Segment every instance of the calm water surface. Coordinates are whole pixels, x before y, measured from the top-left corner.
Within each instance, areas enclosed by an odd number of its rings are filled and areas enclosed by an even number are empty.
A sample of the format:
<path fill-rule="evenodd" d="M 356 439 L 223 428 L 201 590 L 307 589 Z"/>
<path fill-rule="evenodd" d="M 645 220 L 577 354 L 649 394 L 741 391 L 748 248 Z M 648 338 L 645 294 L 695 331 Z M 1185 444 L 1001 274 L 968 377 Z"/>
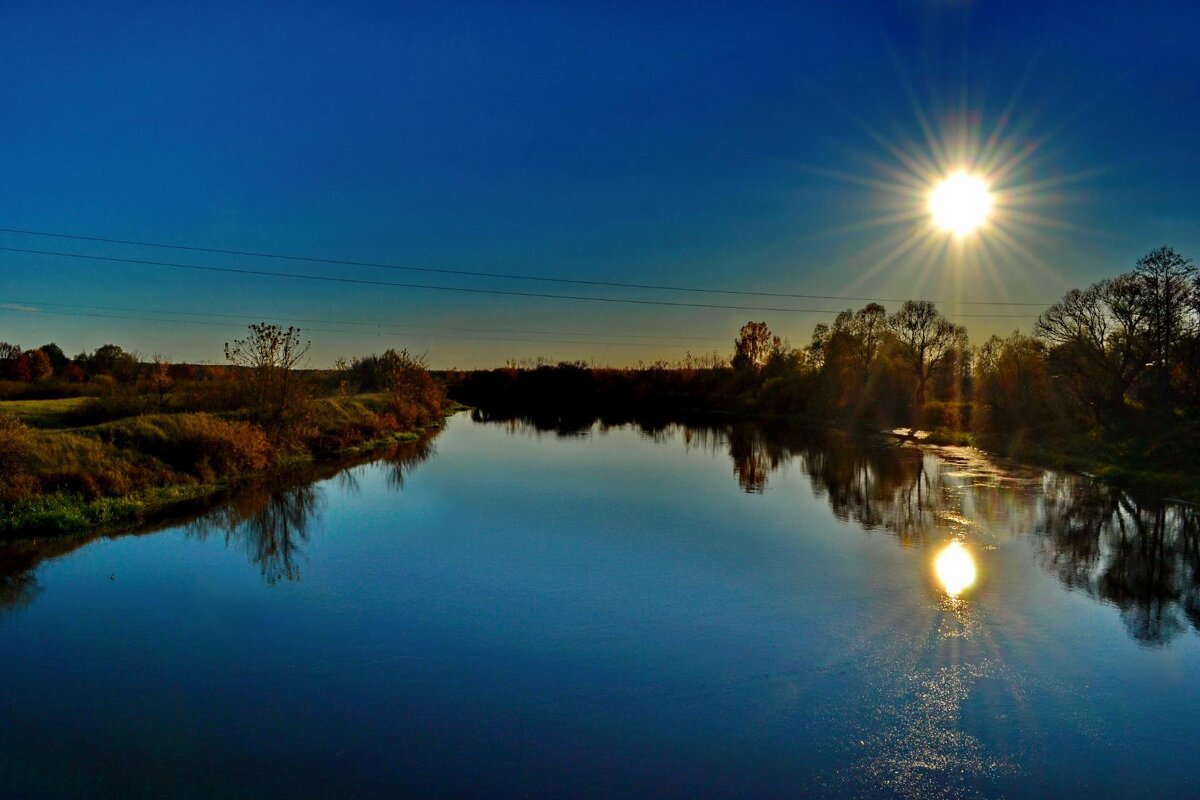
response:
<path fill-rule="evenodd" d="M 459 414 L 432 443 L 399 450 L 387 459 L 280 491 L 251 490 L 202 518 L 143 535 L 0 550 L 0 794 L 13 797 L 569 796 L 1197 797 L 1200 748 L 1200 538 L 1195 517 L 1179 506 L 1144 504 L 1084 479 L 996 464 L 964 450 L 913 447 L 743 426 L 588 427 L 570 432 L 540 431 L 525 422 L 483 423 Z M 975 582 L 952 597 L 935 561 L 951 541 L 970 559 L 948 578 L 952 586 L 973 565 Z"/>

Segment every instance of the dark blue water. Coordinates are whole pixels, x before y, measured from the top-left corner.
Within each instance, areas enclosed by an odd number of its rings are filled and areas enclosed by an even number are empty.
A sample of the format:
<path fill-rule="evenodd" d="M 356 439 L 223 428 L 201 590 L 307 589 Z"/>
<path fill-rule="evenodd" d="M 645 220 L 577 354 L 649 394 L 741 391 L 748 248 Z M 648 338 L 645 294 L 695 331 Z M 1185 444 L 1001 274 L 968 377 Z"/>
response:
<path fill-rule="evenodd" d="M 0 793 L 7 797 L 656 796 L 1072 797 L 1195 796 L 1200 736 L 1200 545 L 1195 519 L 1179 507 L 1145 504 L 1081 478 L 1007 467 L 971 454 L 748 426 L 587 429 L 565 436 L 520 423 L 480 424 L 461 414 L 433 442 L 311 484 L 249 491 L 205 517 L 145 535 L 8 548 L 0 558 Z M 939 552 L 959 541 L 977 570 L 974 584 L 952 597 L 934 566 Z"/>

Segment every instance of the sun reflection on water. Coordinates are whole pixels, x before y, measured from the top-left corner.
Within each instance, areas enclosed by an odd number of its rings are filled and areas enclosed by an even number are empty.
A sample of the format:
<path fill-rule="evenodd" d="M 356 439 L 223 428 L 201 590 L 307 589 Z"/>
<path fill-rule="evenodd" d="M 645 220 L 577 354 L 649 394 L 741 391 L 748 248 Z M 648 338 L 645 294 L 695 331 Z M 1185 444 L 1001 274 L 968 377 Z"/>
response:
<path fill-rule="evenodd" d="M 959 542 L 951 542 L 937 554 L 934 564 L 935 572 L 939 581 L 950 597 L 957 597 L 975 582 L 977 575 L 976 565 L 970 552 Z"/>

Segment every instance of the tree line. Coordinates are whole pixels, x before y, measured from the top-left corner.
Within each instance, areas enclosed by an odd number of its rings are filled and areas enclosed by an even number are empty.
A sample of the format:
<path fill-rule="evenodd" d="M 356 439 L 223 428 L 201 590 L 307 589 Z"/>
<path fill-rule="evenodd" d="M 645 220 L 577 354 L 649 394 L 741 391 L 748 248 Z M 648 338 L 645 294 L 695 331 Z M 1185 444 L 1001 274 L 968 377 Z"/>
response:
<path fill-rule="evenodd" d="M 789 349 L 761 323 L 747 323 L 735 342 L 732 368 L 761 374 L 764 385 L 773 380 L 807 378 L 807 407 L 825 414 L 889 423 L 987 431 L 1058 425 L 1090 425 L 1113 431 L 1154 419 L 1173 423 L 1193 419 L 1200 410 L 1200 280 L 1193 262 L 1167 246 L 1140 257 L 1131 271 L 1070 292 L 1040 315 L 1031 334 L 994 336 L 972 348 L 965 329 L 945 318 L 930 301 L 907 301 L 891 315 L 878 303 L 840 313 L 831 325 L 817 325 L 807 347 Z"/>
<path fill-rule="evenodd" d="M 1192 454 L 1200 443 L 1200 278 L 1192 261 L 1169 247 L 1161 247 L 1138 259 L 1129 271 L 1068 293 L 1042 313 L 1031 331 L 995 336 L 973 346 L 964 327 L 946 318 L 931 301 L 909 300 L 890 312 L 878 302 L 840 312 L 831 323 L 817 324 L 808 343 L 795 347 L 774 334 L 763 320 L 747 322 L 734 340 L 732 355 L 720 365 L 689 359 L 634 369 L 594 369 L 582 363 L 539 364 L 532 368 L 517 366 L 451 376 L 452 394 L 490 416 L 523 415 L 544 421 L 601 418 L 610 421 L 697 412 L 798 416 L 862 426 L 912 426 L 934 431 L 945 441 L 971 441 L 1020 457 L 1051 448 L 1084 456 L 1058 465 L 1078 468 L 1089 459 L 1135 463 L 1137 471 L 1196 472 Z"/>

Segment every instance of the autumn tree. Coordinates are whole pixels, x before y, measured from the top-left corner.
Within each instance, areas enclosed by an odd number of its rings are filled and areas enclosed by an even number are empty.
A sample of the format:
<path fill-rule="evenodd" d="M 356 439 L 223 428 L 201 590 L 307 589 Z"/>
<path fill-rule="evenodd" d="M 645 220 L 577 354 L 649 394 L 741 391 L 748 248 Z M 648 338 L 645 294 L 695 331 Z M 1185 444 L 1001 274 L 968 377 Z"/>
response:
<path fill-rule="evenodd" d="M 28 364 L 28 381 L 44 381 L 50 379 L 53 375 L 54 370 L 49 357 L 44 351 L 39 349 L 27 351 L 24 356 Z"/>
<path fill-rule="evenodd" d="M 976 350 L 973 363 L 974 385 L 974 397 L 990 423 L 985 427 L 1008 430 L 1035 425 L 1052 417 L 1055 392 L 1047 364 L 1046 346 L 1041 340 L 1017 332 L 1005 338 L 993 335 Z"/>
<path fill-rule="evenodd" d="M 899 343 L 903 354 L 910 366 L 916 379 L 915 406 L 918 411 L 925 403 L 927 386 L 932 373 L 945 363 L 956 351 L 965 348 L 967 340 L 966 329 L 951 322 L 940 314 L 933 303 L 928 301 L 906 301 L 897 312 L 888 318 L 888 327 Z"/>
<path fill-rule="evenodd" d="M 734 342 L 734 354 L 731 365 L 737 370 L 760 370 L 772 353 L 782 349 L 782 340 L 777 336 L 773 336 L 765 322 L 751 322 L 745 324 L 740 330 L 738 338 Z"/>
<path fill-rule="evenodd" d="M 248 393 L 248 401 L 256 419 L 273 435 L 285 433 L 302 417 L 302 413 L 307 407 L 307 392 L 300 370 L 312 342 L 302 341 L 299 328 L 291 327 L 285 328 L 264 322 L 250 325 L 247 338 L 224 344 L 225 359 L 239 369 Z"/>
<path fill-rule="evenodd" d="M 174 382 L 171 373 L 171 363 L 164 357 L 156 354 L 148 365 L 144 366 L 139 381 L 139 390 L 146 399 L 147 405 L 155 411 L 161 411 L 166 409 Z"/>
<path fill-rule="evenodd" d="M 877 303 L 871 303 L 856 311 L 846 310 L 838 314 L 832 325 L 820 324 L 815 327 L 812 339 L 806 350 L 808 363 L 819 371 L 817 397 L 823 411 L 860 417 L 893 417 L 897 384 L 907 382 L 893 374 L 894 337 L 888 329 L 886 309 Z M 906 398 L 910 392 L 903 388 L 900 393 Z"/>

